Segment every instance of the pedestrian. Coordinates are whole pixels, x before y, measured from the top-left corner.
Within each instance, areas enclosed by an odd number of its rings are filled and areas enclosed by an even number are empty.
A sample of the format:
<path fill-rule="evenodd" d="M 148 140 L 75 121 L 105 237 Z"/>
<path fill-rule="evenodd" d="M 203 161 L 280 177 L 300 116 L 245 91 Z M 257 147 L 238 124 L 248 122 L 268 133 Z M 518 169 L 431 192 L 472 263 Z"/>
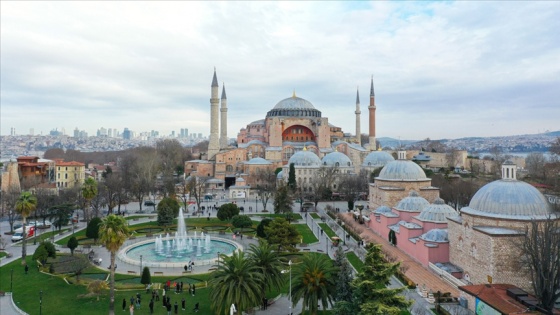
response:
<path fill-rule="evenodd" d="M 125 298 L 123 298 L 122 303 L 122 311 L 125 311 L 126 309 L 127 303 Z"/>
<path fill-rule="evenodd" d="M 178 303 L 179 302 L 175 301 L 174 308 L 174 313 L 177 314 L 178 314 Z"/>
<path fill-rule="evenodd" d="M 167 308 L 167 314 L 170 315 L 171 315 L 171 313 L 172 307 L 170 303 L 168 303 Z"/>
<path fill-rule="evenodd" d="M 186 308 L 186 302 L 184 297 L 183 297 L 181 302 L 182 310 L 185 310 Z"/>
<path fill-rule="evenodd" d="M 130 300 L 130 304 L 134 304 L 135 303 L 135 299 L 134 296 L 131 296 Z"/>
<path fill-rule="evenodd" d="M 171 305 L 170 296 L 168 295 L 166 299 L 167 299 L 166 302 L 167 306 L 170 307 L 171 307 Z"/>
<path fill-rule="evenodd" d="M 154 306 L 154 299 L 151 299 L 150 303 L 149 304 L 150 314 L 153 314 Z"/>
<path fill-rule="evenodd" d="M 129 307 L 130 315 L 134 315 L 134 305 L 132 304 L 131 303 Z"/>
<path fill-rule="evenodd" d="M 165 294 L 165 290 L 163 290 L 162 299 L 162 305 L 165 309 L 166 305 L 166 301 L 167 301 L 164 292 Z"/>
<path fill-rule="evenodd" d="M 195 284 L 193 284 L 192 291 L 192 296 L 195 296 L 195 288 L 196 290 Z"/>
<path fill-rule="evenodd" d="M 28 273 L 29 268 L 27 264 L 26 264 L 24 268 L 26 276 Z"/>
<path fill-rule="evenodd" d="M 183 290 L 183 286 L 184 284 L 182 280 L 180 283 L 180 292 L 184 291 Z"/>
<path fill-rule="evenodd" d="M 140 298 L 137 298 L 136 301 L 136 309 L 140 309 L 141 303 L 141 302 Z"/>
<path fill-rule="evenodd" d="M 160 300 L 158 290 L 155 290 L 155 301 L 159 301 Z"/>
<path fill-rule="evenodd" d="M 240 237 L 242 241 L 243 239 L 243 234 L 240 234 Z"/>
<path fill-rule="evenodd" d="M 199 305 L 198 301 L 195 305 L 195 308 L 193 310 L 196 312 L 200 311 L 199 310 Z"/>

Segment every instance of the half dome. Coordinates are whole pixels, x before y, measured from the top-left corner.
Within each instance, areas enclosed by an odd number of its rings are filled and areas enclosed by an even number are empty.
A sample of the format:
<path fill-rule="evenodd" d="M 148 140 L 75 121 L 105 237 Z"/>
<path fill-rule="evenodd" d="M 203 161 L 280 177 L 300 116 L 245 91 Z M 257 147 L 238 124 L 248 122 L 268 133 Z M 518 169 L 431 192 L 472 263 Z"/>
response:
<path fill-rule="evenodd" d="M 461 212 L 476 215 L 499 218 L 504 218 L 524 220 L 539 219 L 545 219 L 551 217 L 558 217 L 558 214 L 554 213 L 546 198 L 534 187 L 524 182 L 516 180 L 509 180 L 502 179 L 487 184 L 478 190 L 471 200 L 468 207 L 461 208 Z"/>
<path fill-rule="evenodd" d="M 410 181 L 421 180 L 426 180 L 427 178 L 424 172 L 421 167 L 417 164 L 411 161 L 405 160 L 396 160 L 389 162 L 384 166 L 379 175 L 378 178 L 384 180 L 400 180 L 398 181 L 406 180 Z"/>

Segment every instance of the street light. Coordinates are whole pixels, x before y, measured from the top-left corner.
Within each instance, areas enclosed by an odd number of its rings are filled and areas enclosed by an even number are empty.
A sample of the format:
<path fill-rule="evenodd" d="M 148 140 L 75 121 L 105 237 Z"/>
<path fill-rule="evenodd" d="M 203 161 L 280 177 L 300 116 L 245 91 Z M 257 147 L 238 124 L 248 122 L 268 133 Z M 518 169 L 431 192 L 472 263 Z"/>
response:
<path fill-rule="evenodd" d="M 346 241 L 345 243 L 346 237 L 346 232 L 344 228 L 345 224 L 343 221 L 341 224 L 343 230 L 344 236 L 343 240 L 343 244 L 346 245 Z"/>
<path fill-rule="evenodd" d="M 40 315 L 42 315 L 42 289 L 40 292 Z"/>
<path fill-rule="evenodd" d="M 292 294 L 291 296 L 292 290 L 292 285 L 291 268 L 292 262 L 290 259 L 288 263 L 289 265 L 290 280 L 289 285 L 289 300 L 290 304 L 289 305 L 289 314 L 292 315 Z"/>
<path fill-rule="evenodd" d="M 329 241 L 328 243 L 329 238 L 328 235 L 325 235 L 326 241 L 326 252 L 328 256 L 328 249 Z"/>
<path fill-rule="evenodd" d="M 10 286 L 10 291 L 12 294 L 13 296 L 13 267 L 11 270 L 11 274 L 10 281 L 11 279 Z"/>
<path fill-rule="evenodd" d="M 256 195 L 255 198 L 255 212 L 257 212 L 258 202 L 258 195 Z"/>
<path fill-rule="evenodd" d="M 218 250 L 217 255 L 217 262 L 219 266 L 220 260 L 220 253 Z"/>
<path fill-rule="evenodd" d="M 142 273 L 143 258 L 143 257 L 144 256 L 140 255 L 140 276 Z"/>

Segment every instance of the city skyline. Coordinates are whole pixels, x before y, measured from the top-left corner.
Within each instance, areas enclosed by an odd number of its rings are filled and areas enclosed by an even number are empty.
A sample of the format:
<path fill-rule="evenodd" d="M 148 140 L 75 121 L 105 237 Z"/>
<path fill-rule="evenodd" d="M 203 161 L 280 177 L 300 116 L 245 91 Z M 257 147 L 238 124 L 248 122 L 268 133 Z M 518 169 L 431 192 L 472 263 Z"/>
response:
<path fill-rule="evenodd" d="M 555 30 L 559 28 L 560 3 L 548 2 L 473 3 L 469 2 L 326 2 L 231 3 L 213 2 L 130 3 L 126 2 L 3 2 L 1 12 L 1 135 L 9 135 L 13 126 L 18 134 L 26 134 L 33 127 L 35 134 L 46 134 L 55 127 L 63 128 L 69 136 L 76 127 L 93 135 L 100 127 L 139 132 L 158 130 L 163 136 L 187 127 L 191 133 L 210 134 L 210 84 L 215 66 L 221 87 L 224 82 L 228 98 L 228 137 L 235 138 L 238 131 L 252 121 L 263 119 L 276 103 L 295 92 L 312 103 L 332 124 L 343 128 L 344 132 L 353 133 L 356 87 L 360 90 L 362 132 L 366 132 L 370 78 L 374 76 L 377 111 L 377 136 L 404 139 L 449 138 L 530 134 L 559 129 L 560 106 L 556 103 L 560 96 L 560 36 Z"/>

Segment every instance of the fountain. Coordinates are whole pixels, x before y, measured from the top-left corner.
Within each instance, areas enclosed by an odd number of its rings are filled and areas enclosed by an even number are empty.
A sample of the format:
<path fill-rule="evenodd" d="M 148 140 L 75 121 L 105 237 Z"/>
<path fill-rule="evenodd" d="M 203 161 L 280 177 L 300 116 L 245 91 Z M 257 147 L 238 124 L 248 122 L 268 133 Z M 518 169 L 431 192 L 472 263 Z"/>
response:
<path fill-rule="evenodd" d="M 212 239 L 211 236 L 202 232 L 198 234 L 195 230 L 190 236 L 187 232 L 187 228 L 184 218 L 182 207 L 179 212 L 177 230 L 174 234 L 167 233 L 164 235 L 160 234 L 155 239 L 143 241 L 128 246 L 119 253 L 119 258 L 129 263 L 138 264 L 138 259 L 142 256 L 144 266 L 175 267 L 182 267 L 189 261 L 198 261 L 198 264 L 214 263 L 217 257 L 217 252 L 225 254 L 231 253 L 241 245 L 229 240 Z"/>

